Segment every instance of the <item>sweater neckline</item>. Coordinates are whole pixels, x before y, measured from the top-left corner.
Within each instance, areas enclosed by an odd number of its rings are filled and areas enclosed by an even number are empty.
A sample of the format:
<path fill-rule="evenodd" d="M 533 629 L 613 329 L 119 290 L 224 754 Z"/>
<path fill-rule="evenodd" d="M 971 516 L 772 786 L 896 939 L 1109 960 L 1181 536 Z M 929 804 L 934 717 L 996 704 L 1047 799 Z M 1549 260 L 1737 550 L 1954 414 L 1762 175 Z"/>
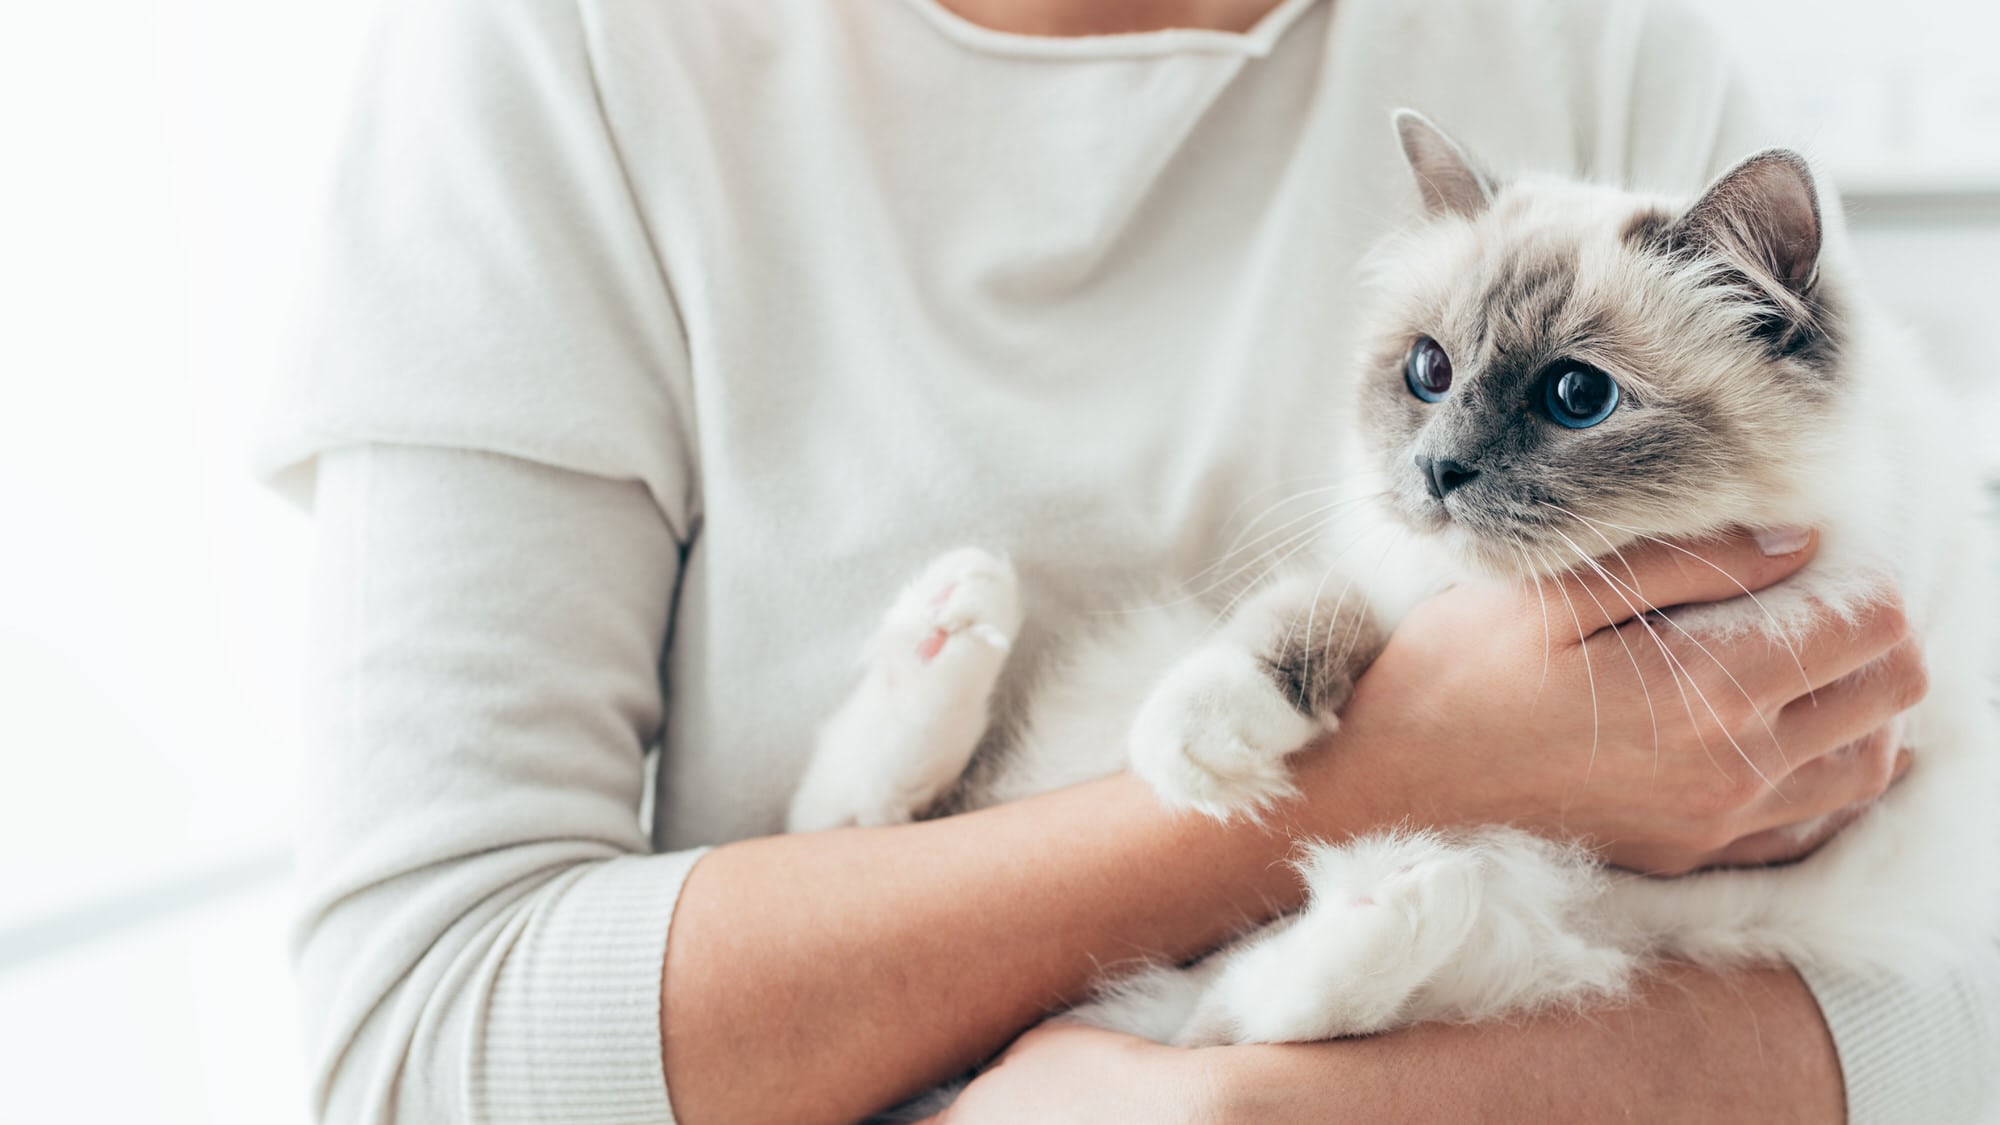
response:
<path fill-rule="evenodd" d="M 945 37 L 965 47 L 985 53 L 1030 59 L 1087 61 L 1185 54 L 1215 54 L 1261 58 L 1267 55 L 1299 17 L 1320 0 L 1282 0 L 1246 31 L 1235 32 L 1190 28 L 1175 28 L 1152 31 L 1075 36 L 1041 36 L 996 30 L 975 23 L 946 8 L 939 0 L 904 0 L 912 8 Z"/>

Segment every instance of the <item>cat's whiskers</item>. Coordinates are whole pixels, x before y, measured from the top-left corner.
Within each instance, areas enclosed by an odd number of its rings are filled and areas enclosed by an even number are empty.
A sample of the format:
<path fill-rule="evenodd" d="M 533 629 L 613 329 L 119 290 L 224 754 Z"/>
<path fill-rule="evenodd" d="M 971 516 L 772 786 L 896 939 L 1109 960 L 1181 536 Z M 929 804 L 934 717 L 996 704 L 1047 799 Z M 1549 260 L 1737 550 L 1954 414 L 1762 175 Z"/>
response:
<path fill-rule="evenodd" d="M 1256 590 L 1273 574 L 1304 550 L 1320 541 L 1325 528 L 1317 521 L 1304 530 L 1294 534 L 1285 541 L 1292 546 L 1255 578 L 1243 584 L 1226 602 L 1216 615 L 1217 622 L 1224 621 L 1242 600 Z M 1373 493 L 1346 498 L 1325 506 L 1317 513 L 1321 519 L 1355 503 L 1378 500 L 1387 493 Z M 1240 568 L 1223 582 L 1211 584 L 1207 589 L 1189 597 L 1199 597 L 1225 584 L 1246 571 L 1253 563 Z M 1336 563 L 1353 549 L 1354 544 L 1352 540 L 1328 559 Z M 1168 604 L 1177 604 L 1188 599 L 1184 598 Z"/>
<path fill-rule="evenodd" d="M 1339 568 L 1339 561 L 1333 561 L 1323 572 L 1316 586 L 1309 606 L 1306 624 L 1306 655 L 1302 685 L 1312 684 L 1312 656 L 1316 649 L 1314 643 L 1316 614 L 1320 596 L 1328 580 Z M 1330 631 L 1338 625 L 1342 608 L 1355 585 L 1354 576 L 1350 573 L 1330 612 L 1328 624 Z M 1344 666 L 1351 657 L 1357 636 L 1350 632 L 1340 657 L 1340 663 Z M 1381 559 L 1386 559 L 1388 552 L 1394 546 L 1393 541 L 1385 549 L 1377 564 L 1379 569 Z"/>
<path fill-rule="evenodd" d="M 1568 607 L 1577 631 L 1579 650 L 1583 657 L 1591 699 L 1593 732 L 1589 761 L 1586 770 L 1586 778 L 1594 764 L 1600 732 L 1600 715 L 1594 673 L 1580 616 L 1567 590 L 1559 581 L 1555 586 Z"/>
<path fill-rule="evenodd" d="M 1654 642 L 1665 660 L 1691 724 L 1695 726 L 1699 737 L 1699 718 L 1695 713 L 1693 701 L 1689 699 L 1687 689 L 1691 687 L 1695 690 L 1696 697 L 1701 699 L 1705 708 L 1713 712 L 1699 686 L 1676 655 L 1641 613 L 1636 619 Z M 1701 744 L 1712 765 L 1719 771 L 1723 769 L 1722 764 L 1716 760 L 1705 739 L 1701 739 Z M 1658 770 L 1659 759 L 1656 747 L 1654 763 L 1655 778 Z M 1579 553 L 1579 557 L 1587 564 L 1590 560 Z"/>
<path fill-rule="evenodd" d="M 1327 566 L 1316 586 L 1305 623 L 1306 633 L 1306 661 L 1301 678 L 1301 696 L 1297 702 L 1301 710 L 1305 709 L 1304 685 L 1311 684 L 1312 653 L 1316 650 L 1312 643 L 1315 629 L 1315 617 L 1319 594 L 1324 588 L 1326 582 L 1358 544 L 1360 540 L 1351 540 L 1327 560 Z M 1334 622 L 1338 620 L 1339 612 L 1356 583 L 1356 577 L 1350 570 L 1348 582 L 1337 599 L 1333 611 Z M 1342 664 L 1351 658 L 1354 647 L 1358 642 L 1358 635 L 1350 635 L 1341 656 Z M 1398 541 L 1392 537 L 1377 560 L 1374 568 L 1378 570 Z M 1285 646 L 1289 647 L 1296 638 L 1299 622 L 1295 619 L 1287 629 Z M 1393 534 L 1400 530 L 1391 525 L 1374 525 Z"/>
<path fill-rule="evenodd" d="M 1660 615 L 1660 619 L 1671 626 L 1712 662 L 1751 707 L 1789 770 L 1790 764 L 1764 710 L 1720 658 L 1692 633 L 1669 616 Z M 1690 685 L 1739 756 L 1766 787 L 1783 796 L 1782 791 L 1763 771 L 1722 721 L 1720 715 L 1690 674 Z M 1615 588 L 1625 585 L 1558 528 L 1550 529 L 1569 543 L 1583 563 L 1590 567 Z M 1628 588 L 1631 597 L 1645 601 L 1636 588 Z M 1645 614 L 1627 599 L 1628 603 L 1643 621 Z"/>
<path fill-rule="evenodd" d="M 1599 524 L 1669 548 L 1700 562 L 1728 578 L 1758 610 L 1772 628 L 1770 634 L 1791 657 L 1806 689 L 1805 696 L 1816 704 L 1815 690 L 1803 665 L 1802 659 L 1777 618 L 1747 586 L 1711 561 L 1664 538 L 1605 520 L 1595 521 L 1550 504 L 1579 522 L 1592 528 L 1593 532 L 1610 542 L 1595 526 Z"/>
<path fill-rule="evenodd" d="M 1645 673 L 1630 646 L 1622 630 L 1615 628 L 1611 630 L 1617 637 L 1633 668 L 1647 706 L 1652 730 L 1655 762 L 1657 763 L 1660 749 L 1658 720 Z M 1580 588 L 1597 606 L 1604 617 L 1608 620 L 1614 616 L 1593 591 L 1587 585 Z M 1610 580 L 1607 572 L 1593 560 L 1586 558 L 1586 563 Z M 1620 592 L 1619 597 L 1636 615 L 1637 609 Z M 1585 780 L 1589 779 L 1590 773 L 1588 765 Z M 1555 534 L 1563 535 L 1558 529 Z M 1613 592 L 1618 593 L 1614 585 Z"/>
<path fill-rule="evenodd" d="M 1123 614 L 1166 608 L 1198 600 L 1229 586 L 1267 561 L 1278 558 L 1229 599 L 1231 608 L 1247 589 L 1253 588 L 1320 535 L 1327 518 L 1355 504 L 1377 499 L 1385 493 L 1368 493 L 1336 498 L 1294 516 L 1246 543 L 1234 545 L 1214 562 L 1188 580 L 1194 582 L 1227 564 L 1232 554 L 1276 537 L 1276 542 L 1269 544 L 1225 574 L 1174 599 L 1103 612 Z M 1309 496 L 1351 486 L 1343 483 L 1297 493 L 1266 508 L 1266 513 Z"/>
<path fill-rule="evenodd" d="M 1522 561 L 1523 572 L 1529 575 L 1534 584 L 1544 626 L 1544 662 L 1535 698 L 1537 705 L 1545 688 L 1551 664 L 1552 650 L 1552 635 L 1547 602 L 1542 584 L 1542 575 L 1534 569 L 1525 549 L 1517 544 L 1510 544 Z"/>
<path fill-rule="evenodd" d="M 1382 550 L 1377 556 L 1368 576 L 1369 582 L 1374 582 L 1376 576 L 1387 561 L 1394 549 L 1412 533 L 1408 529 L 1392 524 L 1380 525 L 1389 537 Z M 1351 634 L 1347 646 L 1343 651 L 1342 658 L 1343 663 L 1352 658 L 1354 648 L 1359 639 L 1359 634 Z M 1355 580 L 1351 577 L 1350 584 Z"/>
<path fill-rule="evenodd" d="M 1296 533 L 1286 541 L 1288 546 L 1280 553 L 1274 551 L 1268 566 L 1253 578 L 1241 583 L 1214 615 L 1214 627 L 1220 628 L 1242 601 L 1262 586 L 1275 573 L 1286 567 L 1292 560 L 1321 541 L 1321 527 L 1315 526 Z M 1206 590 L 1190 596 L 1201 596 L 1211 591 Z M 1247 570 L 1247 566 L 1238 570 L 1237 575 Z M 1234 579 L 1234 574 L 1222 586 Z"/>
<path fill-rule="evenodd" d="M 1762 707 L 1758 706 L 1756 701 L 1737 679 L 1728 666 L 1692 633 L 1670 616 L 1661 614 L 1660 618 L 1674 628 L 1683 636 L 1712 661 L 1738 691 L 1757 714 L 1768 735 L 1777 749 L 1781 760 L 1789 771 L 1791 764 L 1784 753 L 1783 747 Z M 1592 530 L 1611 550 L 1611 554 L 1624 562 L 1624 558 L 1608 537 L 1591 525 L 1591 521 L 1580 516 L 1559 505 L 1546 502 L 1541 503 L 1577 521 Z M 1636 575 L 1631 570 L 1629 562 L 1625 562 L 1628 574 L 1632 576 L 1632 584 L 1626 587 L 1634 597 L 1641 601 L 1645 600 L 1636 589 L 1637 582 Z M 1552 529 L 1582 555 L 1584 550 L 1558 529 Z M 1600 573 L 1604 574 L 1607 580 L 1616 583 L 1615 578 L 1599 567 Z M 1635 613 L 1639 612 L 1636 606 L 1633 606 Z M 1795 662 L 1798 657 L 1794 654 Z M 1800 671 L 1803 676 L 1802 665 Z M 1755 765 L 1751 763 L 1754 770 Z M 1720 568 L 1716 568 L 1720 573 Z M 1632 603 L 1628 600 L 1628 605 Z"/>
<path fill-rule="evenodd" d="M 1095 616 L 1120 616 L 1149 613 L 1199 600 L 1218 590 L 1229 586 L 1242 576 L 1267 562 L 1272 562 L 1258 577 L 1244 584 L 1245 588 L 1254 588 L 1263 577 L 1278 568 L 1314 541 L 1322 530 L 1316 521 L 1294 530 L 1224 575 L 1205 585 L 1173 598 L 1093 611 Z M 1306 514 L 1291 522 L 1325 517 L 1331 511 L 1320 509 Z"/>
<path fill-rule="evenodd" d="M 1614 546 L 1609 554 L 1625 568 L 1631 583 L 1622 590 L 1615 581 L 1610 588 L 1633 613 L 1635 621 L 1653 642 L 1665 661 L 1691 723 L 1698 720 L 1682 680 L 1685 670 L 1678 658 L 1650 622 L 1646 611 L 1625 594 L 1625 589 L 1636 590 L 1638 580 L 1635 572 L 1621 551 Z M 1657 717 L 1655 713 L 1654 718 L 1655 741 L 1654 776 L 1657 780 L 1660 761 L 1658 738 Z M 1648 691 L 1649 710 L 1651 706 L 1651 697 Z M 1721 763 L 1714 763 L 1719 770 Z"/>
<path fill-rule="evenodd" d="M 1321 480 L 1328 476 L 1323 470 L 1271 481 L 1249 490 L 1220 521 L 1220 526 L 1231 526 L 1244 509 L 1261 495 L 1269 491 L 1278 490 L 1299 482 Z M 1298 498 L 1345 486 L 1342 480 L 1332 480 L 1315 488 L 1311 488 L 1279 498 L 1242 525 L 1242 529 L 1224 550 L 1221 557 L 1225 557 L 1236 548 L 1244 535 L 1267 515 Z"/>
<path fill-rule="evenodd" d="M 1266 506 L 1250 519 L 1244 522 L 1241 528 L 1210 564 L 1189 578 L 1190 582 L 1198 580 L 1222 566 L 1240 550 L 1246 549 L 1296 522 L 1296 517 L 1262 533 L 1246 542 L 1245 538 L 1266 518 L 1290 505 L 1307 498 L 1353 486 L 1347 481 L 1335 481 L 1318 487 L 1305 489 L 1282 497 Z M 1238 504 L 1222 521 L 1225 526 L 1234 520 L 1246 501 Z M 1308 477 L 1292 479 L 1313 479 Z"/>

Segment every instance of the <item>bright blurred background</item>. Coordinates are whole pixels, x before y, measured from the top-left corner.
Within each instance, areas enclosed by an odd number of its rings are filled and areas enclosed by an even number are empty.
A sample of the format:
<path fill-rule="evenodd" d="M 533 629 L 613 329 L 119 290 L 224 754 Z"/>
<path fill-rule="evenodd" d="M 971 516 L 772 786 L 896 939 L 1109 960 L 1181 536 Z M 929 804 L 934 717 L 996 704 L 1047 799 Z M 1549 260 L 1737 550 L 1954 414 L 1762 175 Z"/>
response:
<path fill-rule="evenodd" d="M 0 572 L 0 1122 L 290 1123 L 307 1118 L 293 1003 L 285 962 L 286 876 L 310 525 L 251 481 L 246 466 L 259 405 L 282 357 L 300 259 L 371 2 L 319 0 L 106 0 L 14 6 L 0 24 L 0 129 L 10 170 L 0 181 L 0 362 L 8 397 L 0 415 L 0 512 L 8 532 Z M 2000 12 L 1988 1 L 1694 0 L 1727 35 L 1764 91 L 1786 138 L 1823 162 L 1844 186 L 1859 253 L 1885 295 L 1925 331 L 1934 357 L 2000 435 L 2000 382 L 1983 335 L 2000 313 Z"/>

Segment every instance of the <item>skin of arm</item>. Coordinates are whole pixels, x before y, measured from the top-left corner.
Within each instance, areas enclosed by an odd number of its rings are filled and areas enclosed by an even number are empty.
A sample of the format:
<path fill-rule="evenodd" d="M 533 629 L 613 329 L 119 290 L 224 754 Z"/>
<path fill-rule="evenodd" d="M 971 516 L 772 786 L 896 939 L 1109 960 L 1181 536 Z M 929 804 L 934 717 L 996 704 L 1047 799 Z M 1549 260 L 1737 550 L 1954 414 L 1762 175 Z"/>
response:
<path fill-rule="evenodd" d="M 1227 939 L 1237 928 L 1299 904 L 1301 890 L 1284 861 L 1291 845 L 1281 834 L 1164 813 L 1143 782 L 1124 774 L 939 822 L 755 839 L 713 851 L 691 871 L 671 926 L 663 980 L 663 1052 L 677 1118 L 682 1122 L 851 1121 L 978 1065 L 1028 1024 L 1081 995 L 1105 965 L 1148 955 L 1192 956 Z"/>
<path fill-rule="evenodd" d="M 1842 1075 L 1834 1044 L 1806 983 L 1787 967 L 1715 973 L 1675 964 L 1656 971 L 1623 1005 L 1584 1012 L 1554 1012 L 1517 1023 L 1488 1026 L 1425 1025 L 1369 1040 L 1225 1049 L 1202 1065 L 1214 1068 L 1222 1121 L 1281 1123 L 1344 1120 L 1375 1122 L 1672 1120 L 1729 1123 L 1841 1122 L 1845 1115 Z"/>
<path fill-rule="evenodd" d="M 1784 968 L 1712 973 L 1670 964 L 1654 972 L 1621 1004 L 1585 1012 L 1555 1011 L 1500 1025 L 1423 1025 L 1374 1037 L 1321 1043 L 1225 1047 L 1188 1051 L 1091 1028 L 1049 1023 L 1026 1034 L 938 1119 L 945 1125 L 984 1125 L 1029 1120 L 1055 1125 L 1141 1120 L 1166 1125 L 1337 1125 L 1341 1123 L 1519 1122 L 1648 1120 L 1754 1124 L 1839 1122 L 1844 1116 L 1842 1077 L 1835 1049 L 1810 992 L 1796 973 Z"/>
<path fill-rule="evenodd" d="M 1797 667 L 1755 642 L 1729 662 L 1760 705 L 1718 708 L 1748 752 L 1783 777 L 1781 798 L 1764 792 L 1749 761 L 1721 772 L 1700 745 L 1719 736 L 1706 717 L 1649 716 L 1636 691 L 1605 695 L 1593 720 L 1581 658 L 1593 646 L 1603 664 L 1619 643 L 1609 621 L 1583 644 L 1548 642 L 1533 598 L 1476 591 L 1413 628 L 1408 621 L 1358 689 L 1343 730 L 1327 745 L 1301 753 L 1297 777 L 1304 795 L 1261 826 L 1168 814 L 1138 780 L 1122 775 L 980 812 L 914 825 L 755 839 L 717 849 L 694 867 L 673 918 L 662 975 L 662 1050 L 677 1117 L 684 1122 L 854 1120 L 974 1066 L 1035 1020 L 1082 996 L 1106 967 L 1139 957 L 1188 958 L 1299 903 L 1300 887 L 1285 860 L 1300 836 L 1338 840 L 1417 815 L 1436 825 L 1506 819 L 1597 839 L 1612 861 L 1649 869 L 1684 869 L 1728 858 L 1735 841 L 1874 797 L 1888 783 L 1893 746 L 1830 756 L 1883 725 L 1923 687 L 1900 617 L 1890 605 L 1858 629 L 1832 626 L 1800 647 L 1819 689 L 1811 726 L 1788 726 L 1785 703 L 1804 691 Z M 1813 548 L 1765 558 L 1747 537 L 1703 547 L 1717 569 L 1687 568 L 1666 550 L 1632 558 L 1645 599 L 1660 606 L 1715 599 L 1774 582 L 1804 563 Z M 1443 677 L 1431 645 L 1459 643 L 1477 613 L 1496 650 L 1459 661 L 1461 685 Z M 1581 717 L 1582 732 L 1541 729 L 1522 720 L 1526 709 Z M 1430 725 L 1458 732 L 1449 748 L 1422 745 Z M 1768 714 L 1787 742 L 1757 745 Z M 1690 1052 L 1724 1049 L 1713 1040 L 1671 1041 Z M 1886 654 L 1884 674 L 1849 675 Z M 1576 791 L 1588 759 L 1593 785 Z M 1661 743 L 1639 737 L 1659 722 Z M 1744 982 L 1713 978 L 1726 991 Z"/>

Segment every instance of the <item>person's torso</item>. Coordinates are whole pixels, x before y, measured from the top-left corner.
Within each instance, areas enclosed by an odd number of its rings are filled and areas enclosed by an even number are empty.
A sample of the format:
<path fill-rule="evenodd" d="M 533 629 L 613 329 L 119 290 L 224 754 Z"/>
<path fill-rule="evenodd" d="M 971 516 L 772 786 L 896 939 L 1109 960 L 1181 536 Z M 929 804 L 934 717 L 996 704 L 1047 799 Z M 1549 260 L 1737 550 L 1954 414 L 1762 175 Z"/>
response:
<path fill-rule="evenodd" d="M 899 584 L 936 553 L 966 543 L 1007 552 L 1022 575 L 1030 620 L 1010 675 L 1030 675 L 1063 622 L 1200 573 L 1248 518 L 1291 494 L 1326 483 L 1335 465 L 1366 250 L 1416 205 L 1387 118 L 1404 103 L 1514 143 L 1488 148 L 1540 166 L 1576 167 L 1579 133 L 1533 126 L 1574 119 L 1575 84 L 1530 82 L 1534 67 L 1531 21 L 1470 4 L 1423 19 L 1387 2 L 1289 0 L 1248 35 L 1176 32 L 1086 40 L 1036 40 L 973 29 L 924 0 L 845 4 L 771 0 L 755 4 L 601 6 L 600 93 L 686 330 L 700 474 L 697 515 L 663 673 L 669 700 L 656 802 L 656 843 L 672 848 L 776 831 L 818 723 L 853 683 L 855 654 Z M 1504 117 L 1484 104 L 1464 67 L 1486 67 L 1511 101 Z"/>

